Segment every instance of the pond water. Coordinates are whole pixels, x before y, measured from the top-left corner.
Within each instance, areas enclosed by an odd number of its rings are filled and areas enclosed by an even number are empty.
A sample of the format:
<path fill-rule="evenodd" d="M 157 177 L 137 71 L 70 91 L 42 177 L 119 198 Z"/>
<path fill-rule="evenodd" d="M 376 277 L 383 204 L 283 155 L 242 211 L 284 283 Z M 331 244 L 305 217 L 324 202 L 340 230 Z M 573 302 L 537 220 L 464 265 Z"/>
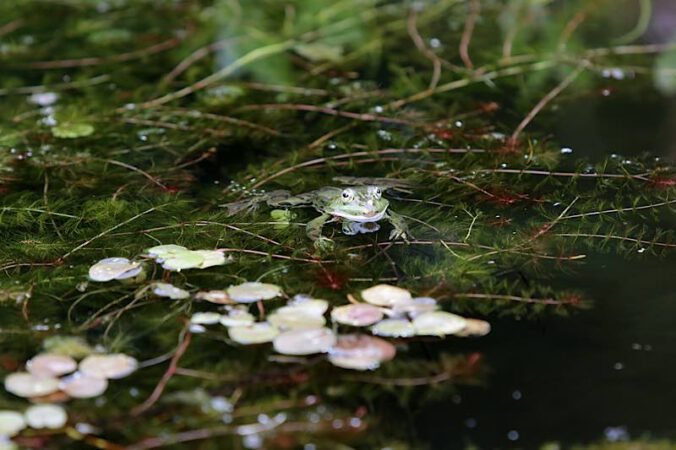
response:
<path fill-rule="evenodd" d="M 676 11 L 670 1 L 643 0 L 635 2 L 451 0 L 400 2 L 370 0 L 258 1 L 202 0 L 13 0 L 0 3 L 0 377 L 0 449 L 328 449 L 675 448 L 673 372 L 676 368 L 674 223 L 676 90 Z"/>

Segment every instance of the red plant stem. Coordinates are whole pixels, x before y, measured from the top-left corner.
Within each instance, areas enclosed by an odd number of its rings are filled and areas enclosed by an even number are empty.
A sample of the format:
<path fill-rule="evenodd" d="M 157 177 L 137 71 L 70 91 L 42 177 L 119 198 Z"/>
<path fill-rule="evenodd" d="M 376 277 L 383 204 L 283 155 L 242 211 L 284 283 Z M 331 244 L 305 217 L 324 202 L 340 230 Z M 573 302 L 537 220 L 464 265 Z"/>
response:
<path fill-rule="evenodd" d="M 132 415 L 136 416 L 141 414 L 153 406 L 158 401 L 170 380 L 175 373 L 178 366 L 178 363 L 190 344 L 192 335 L 190 332 L 187 332 L 177 348 L 171 360 L 168 368 L 149 397 L 141 404 L 136 407 L 132 410 Z"/>
<path fill-rule="evenodd" d="M 126 53 L 115 55 L 111 57 L 90 57 L 78 59 L 47 61 L 38 61 L 22 64 L 22 67 L 37 69 L 55 69 L 94 66 L 106 63 L 123 62 L 141 58 L 168 50 L 179 44 L 183 39 L 175 37 L 146 48 Z"/>
<path fill-rule="evenodd" d="M 459 53 L 463 62 L 468 69 L 473 69 L 474 66 L 469 55 L 469 46 L 476 22 L 478 16 L 480 11 L 480 4 L 479 0 L 472 0 L 470 3 L 470 12 L 465 24 L 459 47 Z"/>

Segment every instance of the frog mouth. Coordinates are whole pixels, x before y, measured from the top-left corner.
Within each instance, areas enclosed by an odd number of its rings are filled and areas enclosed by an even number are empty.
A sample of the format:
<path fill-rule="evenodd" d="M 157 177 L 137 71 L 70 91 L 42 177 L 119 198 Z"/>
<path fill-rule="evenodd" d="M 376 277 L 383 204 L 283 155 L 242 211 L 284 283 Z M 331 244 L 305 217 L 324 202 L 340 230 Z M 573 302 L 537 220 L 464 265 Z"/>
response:
<path fill-rule="evenodd" d="M 333 214 L 338 217 L 339 217 L 356 222 L 375 222 L 381 220 L 384 216 L 386 212 L 385 210 L 381 211 L 371 211 L 365 212 L 361 214 L 355 215 L 342 212 L 337 212 Z"/>

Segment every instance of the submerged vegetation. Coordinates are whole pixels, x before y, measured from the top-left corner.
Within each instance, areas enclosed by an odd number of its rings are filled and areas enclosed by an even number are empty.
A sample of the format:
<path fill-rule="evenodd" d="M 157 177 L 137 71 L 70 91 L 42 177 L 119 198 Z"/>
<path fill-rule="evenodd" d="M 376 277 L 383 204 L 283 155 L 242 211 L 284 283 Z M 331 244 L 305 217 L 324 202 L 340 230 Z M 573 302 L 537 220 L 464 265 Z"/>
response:
<path fill-rule="evenodd" d="M 1 397 L 0 428 L 0 448 L 205 448 L 425 448 L 390 418 L 387 405 L 415 410 L 428 400 L 451 398 L 459 385 L 483 383 L 489 363 L 481 357 L 479 340 L 461 348 L 435 335 L 485 336 L 494 318 L 521 319 L 570 314 L 595 302 L 575 285 L 556 283 L 556 274 L 583 271 L 589 254 L 607 252 L 637 259 L 661 257 L 673 249 L 674 167 L 647 154 L 586 160 L 553 138 L 549 127 L 560 107 L 570 100 L 610 95 L 616 88 L 645 95 L 676 91 L 676 43 L 647 34 L 646 21 L 616 14 L 615 1 L 451 0 L 400 2 L 369 0 L 258 1 L 194 0 L 155 2 L 140 0 L 16 0 L 0 3 L 0 229 L 0 336 L 4 382 L 37 365 L 34 355 L 44 352 L 60 364 L 47 391 L 24 395 L 9 387 Z M 323 187 L 383 186 L 390 208 L 407 223 L 404 240 L 398 222 L 344 228 L 328 222 L 321 231 L 334 245 L 315 246 L 305 229 L 317 212 L 258 202 L 281 189 L 297 196 Z M 68 387 L 55 378 L 75 371 L 75 360 L 84 358 L 70 388 L 84 392 L 49 419 L 23 412 L 65 400 Z M 86 358 L 113 358 L 118 364 L 89 363 L 106 374 L 81 374 Z M 245 211 L 229 211 L 223 204 L 258 204 Z M 286 305 L 283 293 L 309 294 Z M 366 289 L 380 283 L 392 285 L 386 293 Z M 81 384 L 83 376 L 98 380 L 97 386 Z M 39 397 L 32 408 L 20 397 Z M 364 304 L 347 294 L 361 291 Z M 380 337 L 357 333 L 364 326 Z"/>

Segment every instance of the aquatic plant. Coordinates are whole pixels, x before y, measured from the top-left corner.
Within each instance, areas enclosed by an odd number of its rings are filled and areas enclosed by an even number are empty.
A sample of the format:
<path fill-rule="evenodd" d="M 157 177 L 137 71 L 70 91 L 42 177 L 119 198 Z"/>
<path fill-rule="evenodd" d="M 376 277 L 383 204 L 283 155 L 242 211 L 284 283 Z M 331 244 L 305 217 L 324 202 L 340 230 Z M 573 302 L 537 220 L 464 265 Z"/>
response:
<path fill-rule="evenodd" d="M 611 98 L 616 90 L 643 93 L 654 83 L 667 91 L 672 87 L 674 43 L 611 42 L 597 30 L 621 30 L 613 3 L 493 1 L 381 2 L 371 0 L 234 2 L 191 0 L 153 4 L 137 0 L 100 2 L 19 0 L 0 4 L 0 99 L 0 249 L 3 364 L 6 379 L 29 383 L 10 389 L 30 397 L 62 391 L 74 398 L 102 397 L 107 406 L 92 410 L 93 400 L 68 403 L 74 415 L 93 426 L 40 436 L 42 448 L 75 448 L 79 445 L 192 448 L 194 440 L 205 440 L 203 447 L 289 448 L 309 441 L 324 449 L 355 439 L 354 447 L 376 448 L 407 439 L 405 428 L 382 419 L 376 432 L 362 433 L 381 411 L 397 410 L 382 401 L 410 407 L 435 396 L 449 398 L 457 383 L 476 383 L 482 376 L 482 359 L 473 344 L 443 344 L 435 335 L 482 336 L 490 330 L 488 322 L 465 318 L 465 314 L 490 319 L 568 315 L 593 303 L 574 282 L 555 282 L 554 274 L 584 270 L 587 259 L 601 251 L 644 260 L 673 250 L 674 168 L 666 161 L 636 154 L 586 160 L 551 136 L 557 110 L 577 96 Z M 220 205 L 283 189 L 298 195 L 325 186 L 386 184 L 392 206 L 407 222 L 413 237 L 407 242 L 387 239 L 389 230 L 364 227 L 347 234 L 331 223 L 324 230 L 336 243 L 331 251 L 318 254 L 304 232 L 314 213 L 259 207 L 248 215 L 229 216 Z M 143 374 L 112 382 L 79 372 L 53 385 L 60 369 L 37 381 L 35 373 L 10 374 L 44 346 L 45 351 L 80 359 L 93 351 L 87 341 L 111 352 L 137 354 Z M 269 347 L 292 348 L 308 323 L 317 328 L 319 357 L 269 353 Z M 284 292 L 306 292 L 327 302 L 321 313 L 299 314 L 293 301 L 279 307 Z M 361 294 L 367 304 L 343 305 L 345 294 L 383 283 L 397 286 Z M 328 307 L 340 330 L 332 347 L 322 343 Z M 320 363 L 326 357 L 340 367 L 378 370 L 359 374 Z M 128 420 L 130 409 L 143 420 Z M 13 408 L 17 398 L 2 397 Z"/>

